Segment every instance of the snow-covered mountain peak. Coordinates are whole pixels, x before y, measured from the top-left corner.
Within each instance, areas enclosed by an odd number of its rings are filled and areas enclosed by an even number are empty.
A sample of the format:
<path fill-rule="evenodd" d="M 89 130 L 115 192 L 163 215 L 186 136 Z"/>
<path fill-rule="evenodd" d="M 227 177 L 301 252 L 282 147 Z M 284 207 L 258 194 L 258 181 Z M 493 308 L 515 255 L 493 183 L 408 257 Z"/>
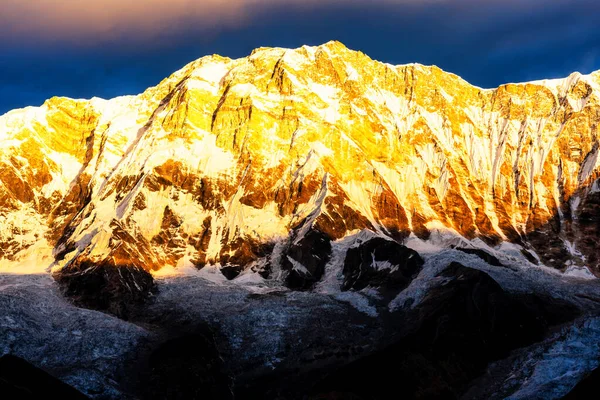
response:
<path fill-rule="evenodd" d="M 595 233 L 586 216 L 596 211 L 600 74 L 573 74 L 565 79 L 506 85 L 484 91 L 441 69 L 416 64 L 397 66 L 377 62 L 334 41 L 315 47 L 304 46 L 297 49 L 259 48 L 247 57 L 235 60 L 214 55 L 192 62 L 142 94 L 111 99 L 74 100 L 54 97 L 43 105 L 10 112 L 0 118 L 0 252 L 0 257 L 17 266 L 42 239 L 53 249 L 54 270 L 65 274 L 97 267 L 128 267 L 150 270 L 176 266 L 184 258 L 198 267 L 215 263 L 236 272 L 256 264 L 279 269 L 281 265 L 270 265 L 272 251 L 296 245 L 311 232 L 318 232 L 319 240 L 336 241 L 365 229 L 401 242 L 411 234 L 427 241 L 432 224 L 449 228 L 468 240 L 479 238 L 493 246 L 505 241 L 514 242 L 541 258 L 543 263 L 562 269 L 575 265 L 599 271 L 593 248 L 581 235 Z M 551 242 L 542 239 L 545 233 L 554 238 Z"/>

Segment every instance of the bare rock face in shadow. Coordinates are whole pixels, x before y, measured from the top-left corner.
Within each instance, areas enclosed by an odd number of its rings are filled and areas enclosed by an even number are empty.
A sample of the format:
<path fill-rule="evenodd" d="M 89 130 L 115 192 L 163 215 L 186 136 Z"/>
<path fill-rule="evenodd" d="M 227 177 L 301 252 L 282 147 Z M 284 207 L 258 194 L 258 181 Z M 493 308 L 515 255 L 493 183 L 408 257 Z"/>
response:
<path fill-rule="evenodd" d="M 146 300 L 156 289 L 155 283 L 151 274 L 140 267 L 129 265 L 116 265 L 105 263 L 98 265 L 85 261 L 67 271 L 62 271 L 54 276 L 56 280 L 61 286 L 64 294 L 77 304 L 84 307 L 99 310 L 106 311 L 123 319 L 127 319 L 131 309 Z"/>
<path fill-rule="evenodd" d="M 286 279 L 286 285 L 292 289 L 305 290 L 311 288 L 323 275 L 325 270 L 325 266 L 329 260 L 331 253 L 331 239 L 324 233 L 317 229 L 312 228 L 301 239 L 297 240 L 292 239 L 290 244 L 283 256 L 281 261 L 282 269 L 288 272 Z"/>
<path fill-rule="evenodd" d="M 393 241 L 382 238 L 374 238 L 354 248 L 349 249 L 345 258 L 343 271 L 344 277 L 342 290 L 360 290 L 370 286 L 379 289 L 381 293 L 393 296 L 409 285 L 413 278 L 420 271 L 424 261 L 417 252 Z"/>

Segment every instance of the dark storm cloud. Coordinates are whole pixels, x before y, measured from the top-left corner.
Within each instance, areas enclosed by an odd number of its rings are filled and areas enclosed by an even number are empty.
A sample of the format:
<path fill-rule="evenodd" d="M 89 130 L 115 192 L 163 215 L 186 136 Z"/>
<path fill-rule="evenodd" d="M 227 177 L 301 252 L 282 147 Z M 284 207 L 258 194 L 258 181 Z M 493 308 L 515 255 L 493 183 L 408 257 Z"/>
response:
<path fill-rule="evenodd" d="M 589 0 L 552 1 L 530 0 L 513 1 L 437 0 L 422 1 L 412 0 L 331 0 L 327 1 L 271 0 L 202 1 L 178 0 L 171 2 L 147 0 L 125 9 L 119 9 L 120 0 L 91 1 L 92 8 L 68 8 L 68 4 L 84 3 L 53 0 L 36 0 L 39 8 L 62 3 L 62 8 L 49 15 L 44 23 L 40 22 L 41 8 L 27 17 L 21 15 L 24 5 L 32 6 L 33 0 L 0 0 L 0 113 L 16 107 L 39 104 L 53 95 L 76 97 L 111 97 L 123 94 L 135 94 L 156 83 L 186 63 L 203 55 L 217 53 L 232 57 L 246 56 L 254 47 L 265 46 L 295 47 L 305 44 L 315 45 L 336 39 L 379 60 L 395 64 L 414 62 L 437 65 L 483 87 L 493 87 L 502 83 L 565 76 L 576 69 L 585 74 L 600 67 L 600 4 Z M 98 22 L 89 18 L 90 12 L 102 4 L 115 6 L 97 14 Z"/>

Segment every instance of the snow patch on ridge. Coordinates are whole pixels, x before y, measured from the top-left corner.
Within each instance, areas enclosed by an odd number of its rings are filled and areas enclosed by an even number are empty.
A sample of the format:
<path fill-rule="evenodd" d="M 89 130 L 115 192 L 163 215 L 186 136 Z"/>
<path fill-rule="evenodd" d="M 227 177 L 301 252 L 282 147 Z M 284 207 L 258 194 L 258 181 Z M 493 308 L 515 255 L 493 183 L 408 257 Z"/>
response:
<path fill-rule="evenodd" d="M 308 81 L 308 87 L 311 92 L 315 94 L 325 103 L 326 107 L 319 107 L 318 111 L 322 116 L 325 121 L 331 124 L 335 124 L 341 117 L 339 110 L 339 89 L 333 86 L 316 83 L 312 81 Z"/>
<path fill-rule="evenodd" d="M 18 274 L 22 275 L 39 274 L 46 274 L 51 266 L 54 262 L 53 251 L 53 247 L 48 243 L 46 239 L 36 240 L 35 243 L 16 254 L 13 261 L 7 260 L 0 260 L 0 274 Z"/>
<path fill-rule="evenodd" d="M 565 276 L 587 280 L 594 280 L 599 279 L 594 275 L 593 275 L 587 267 L 586 267 L 569 266 L 564 273 Z"/>
<path fill-rule="evenodd" d="M 222 79 L 226 76 L 230 69 L 230 64 L 226 62 L 217 62 L 210 60 L 213 62 L 207 62 L 201 63 L 199 67 L 194 68 L 194 69 L 186 83 L 188 89 L 197 90 L 204 90 L 216 96 L 219 92 Z"/>

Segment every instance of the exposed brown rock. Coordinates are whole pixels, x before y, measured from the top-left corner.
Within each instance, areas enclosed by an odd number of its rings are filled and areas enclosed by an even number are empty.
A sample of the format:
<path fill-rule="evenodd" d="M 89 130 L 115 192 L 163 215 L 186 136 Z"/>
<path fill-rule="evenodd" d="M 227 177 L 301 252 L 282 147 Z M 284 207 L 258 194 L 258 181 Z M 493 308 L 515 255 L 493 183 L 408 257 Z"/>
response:
<path fill-rule="evenodd" d="M 345 192 L 340 187 L 334 177 L 328 180 L 327 186 L 328 194 L 324 201 L 325 211 L 318 216 L 315 222 L 315 227 L 333 240 L 339 239 L 345 236 L 347 232 L 356 230 L 367 229 L 374 230 L 374 228 L 369 220 L 363 215 L 347 205 L 349 203 L 349 199 Z"/>
<path fill-rule="evenodd" d="M 13 165 L 0 165 L 0 179 L 3 183 L 5 188 L 8 192 L 8 195 L 21 203 L 28 203 L 34 200 L 35 196 L 30 184 L 22 179 L 19 175 L 17 167 Z"/>
<path fill-rule="evenodd" d="M 232 242 L 225 244 L 222 249 L 220 254 L 221 272 L 229 279 L 233 279 L 237 276 L 253 262 L 268 255 L 272 252 L 274 244 L 269 242 L 265 243 L 259 243 L 249 238 L 239 237 Z"/>

